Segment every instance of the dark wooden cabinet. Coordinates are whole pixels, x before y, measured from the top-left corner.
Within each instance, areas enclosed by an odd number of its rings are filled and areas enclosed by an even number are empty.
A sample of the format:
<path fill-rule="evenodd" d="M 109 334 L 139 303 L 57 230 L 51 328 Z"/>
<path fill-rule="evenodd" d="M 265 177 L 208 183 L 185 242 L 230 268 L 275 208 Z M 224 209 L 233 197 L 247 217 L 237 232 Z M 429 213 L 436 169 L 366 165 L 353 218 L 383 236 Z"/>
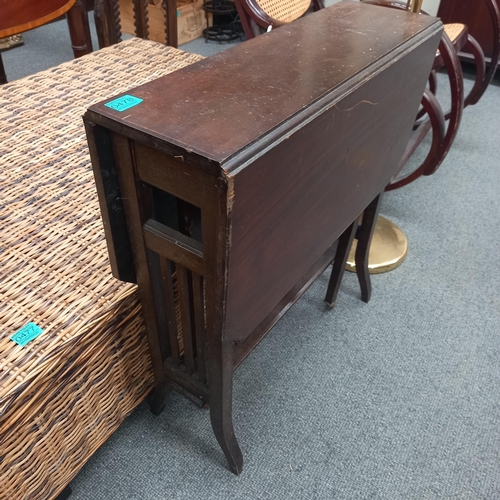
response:
<path fill-rule="evenodd" d="M 452 23 L 461 23 L 467 25 L 469 33 L 479 42 L 486 56 L 487 62 L 491 62 L 491 58 L 494 40 L 493 41 L 492 19 L 485 0 L 441 0 L 438 15 L 445 24 Z M 459 54 L 463 60 L 470 62 L 474 62 L 473 56 L 466 52 Z M 495 0 L 498 7 L 500 10 L 500 0 Z"/>
<path fill-rule="evenodd" d="M 233 372 L 266 333 L 332 261 L 334 245 L 339 236 L 382 191 L 394 175 L 407 144 L 441 36 L 442 25 L 436 18 L 344 1 L 128 92 L 126 96 L 92 106 L 84 116 L 114 276 L 138 283 L 152 355 L 158 408 L 169 385 L 199 403 L 209 403 L 213 429 L 234 473 L 241 472 L 242 456 L 233 433 L 231 413 Z"/>

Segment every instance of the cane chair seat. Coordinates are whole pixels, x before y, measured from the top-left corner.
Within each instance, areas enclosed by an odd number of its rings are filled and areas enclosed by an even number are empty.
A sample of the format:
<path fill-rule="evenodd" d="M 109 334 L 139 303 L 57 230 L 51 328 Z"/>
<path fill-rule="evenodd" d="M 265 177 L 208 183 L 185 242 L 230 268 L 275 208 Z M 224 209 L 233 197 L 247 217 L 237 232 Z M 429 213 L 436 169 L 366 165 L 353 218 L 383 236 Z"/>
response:
<path fill-rule="evenodd" d="M 451 24 L 444 24 L 444 32 L 448 37 L 453 47 L 457 53 L 461 51 L 468 41 L 468 29 L 466 25 L 458 23 Z M 433 66 L 433 70 L 438 70 L 444 66 L 444 62 L 441 56 L 440 50 L 438 48 L 436 55 Z"/>
<path fill-rule="evenodd" d="M 444 30 L 446 34 L 454 45 L 460 38 L 467 35 L 467 28 L 464 24 L 456 23 L 451 24 L 444 24 Z"/>
<path fill-rule="evenodd" d="M 249 39 L 259 35 L 267 30 L 276 28 L 294 21 L 306 14 L 312 4 L 315 11 L 319 10 L 324 7 L 323 0 L 234 0 L 244 31 L 246 37 Z"/>
<path fill-rule="evenodd" d="M 255 0 L 257 5 L 269 16 L 275 20 L 284 23 L 289 23 L 305 14 L 311 4 L 311 0 Z"/>
<path fill-rule="evenodd" d="M 81 116 L 90 105 L 198 61 L 203 57 L 152 42 L 135 38 L 0 87 L 0 221 L 0 326 L 0 433 L 2 498 L 17 500 L 31 498 L 53 498 L 63 489 L 96 450 L 144 398 L 152 387 L 153 377 L 140 306 L 135 286 L 112 278 L 85 133 Z M 30 321 L 43 328 L 43 333 L 22 348 L 10 339 L 11 335 Z"/>

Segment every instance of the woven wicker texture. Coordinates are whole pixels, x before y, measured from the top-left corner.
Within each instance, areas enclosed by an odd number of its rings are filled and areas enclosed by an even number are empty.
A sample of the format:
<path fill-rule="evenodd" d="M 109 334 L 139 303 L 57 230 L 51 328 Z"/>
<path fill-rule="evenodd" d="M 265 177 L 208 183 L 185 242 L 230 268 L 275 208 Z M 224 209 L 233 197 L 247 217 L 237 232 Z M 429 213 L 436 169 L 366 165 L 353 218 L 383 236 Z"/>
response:
<path fill-rule="evenodd" d="M 120 282 L 111 276 L 99 209 L 81 116 L 89 105 L 198 61 L 202 57 L 139 39 L 133 39 L 1 87 L 0 94 L 0 291 L 0 499 L 36 499 L 53 497 L 70 481 L 91 455 L 145 396 L 152 386 L 152 375 L 139 302 L 134 286 Z M 21 348 L 8 338 L 30 320 L 43 328 L 44 334 Z"/>
<path fill-rule="evenodd" d="M 467 29 L 465 25 L 456 23 L 452 23 L 454 24 L 445 24 L 444 26 L 444 30 L 450 39 L 452 43 L 461 36 L 463 32 Z"/>
<path fill-rule="evenodd" d="M 285 23 L 291 22 L 302 16 L 307 10 L 311 4 L 311 0 L 256 0 L 256 2 L 261 9 L 270 17 L 280 22 Z"/>

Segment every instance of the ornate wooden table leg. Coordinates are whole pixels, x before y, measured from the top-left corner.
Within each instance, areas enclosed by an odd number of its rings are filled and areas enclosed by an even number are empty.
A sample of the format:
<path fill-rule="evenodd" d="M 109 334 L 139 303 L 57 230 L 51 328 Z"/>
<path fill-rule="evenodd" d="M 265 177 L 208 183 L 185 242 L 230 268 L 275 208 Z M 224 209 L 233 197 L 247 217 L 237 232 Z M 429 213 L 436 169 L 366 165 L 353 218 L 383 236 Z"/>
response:
<path fill-rule="evenodd" d="M 99 48 L 103 48 L 120 42 L 122 38 L 118 0 L 95 0 L 94 7 L 94 16 Z"/>
<path fill-rule="evenodd" d="M 243 462 L 243 456 L 235 436 L 232 421 L 232 394 L 233 372 L 233 341 L 221 341 L 213 338 L 209 340 L 209 368 L 210 390 L 209 397 L 210 415 L 213 431 L 226 457 L 231 471 L 237 475 L 242 472 Z"/>
<path fill-rule="evenodd" d="M 176 0 L 164 0 L 163 4 L 165 11 L 165 17 L 166 39 L 166 44 L 173 47 L 178 47 L 177 17 L 177 4 Z"/>

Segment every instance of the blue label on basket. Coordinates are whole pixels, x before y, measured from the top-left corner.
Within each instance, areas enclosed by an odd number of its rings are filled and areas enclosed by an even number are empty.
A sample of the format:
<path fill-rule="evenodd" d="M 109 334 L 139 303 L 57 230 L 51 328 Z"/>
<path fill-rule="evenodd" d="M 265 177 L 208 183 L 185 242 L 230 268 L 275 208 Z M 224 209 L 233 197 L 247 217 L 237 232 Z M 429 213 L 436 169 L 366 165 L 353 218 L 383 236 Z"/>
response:
<path fill-rule="evenodd" d="M 13 335 L 9 338 L 20 346 L 25 346 L 28 342 L 34 339 L 40 335 L 44 331 L 39 326 L 34 323 L 30 322 L 19 330 Z"/>
<path fill-rule="evenodd" d="M 131 95 L 125 95 L 105 104 L 105 106 L 119 112 L 122 112 L 143 102 L 144 100 Z"/>

